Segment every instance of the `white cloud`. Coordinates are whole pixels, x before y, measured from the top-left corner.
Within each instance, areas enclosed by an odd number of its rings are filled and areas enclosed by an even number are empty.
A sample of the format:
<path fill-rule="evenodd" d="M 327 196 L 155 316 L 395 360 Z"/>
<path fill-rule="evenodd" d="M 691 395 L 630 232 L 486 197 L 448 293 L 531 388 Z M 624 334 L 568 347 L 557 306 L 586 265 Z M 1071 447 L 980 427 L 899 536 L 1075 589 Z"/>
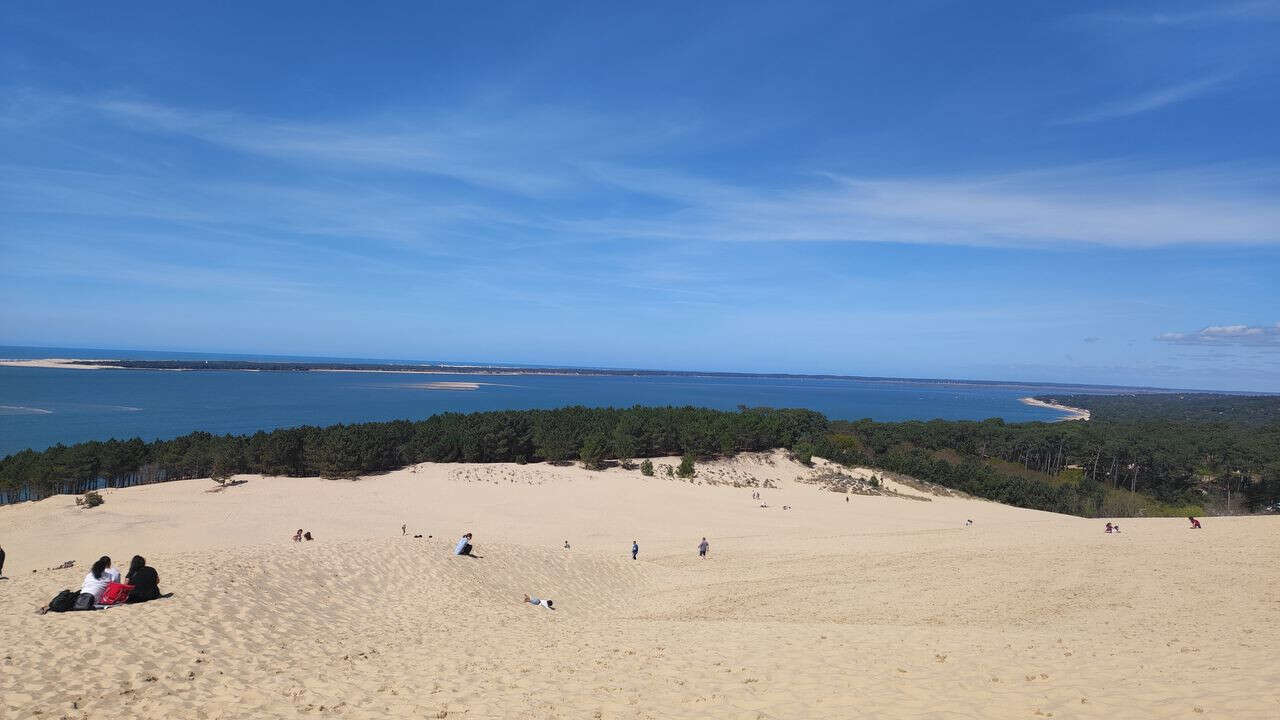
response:
<path fill-rule="evenodd" d="M 1190 332 L 1168 332 L 1158 335 L 1155 339 L 1161 342 L 1183 345 L 1192 345 L 1270 347 L 1280 348 L 1280 321 L 1274 325 L 1266 326 L 1253 326 L 1242 324 L 1208 326 L 1198 331 Z"/>

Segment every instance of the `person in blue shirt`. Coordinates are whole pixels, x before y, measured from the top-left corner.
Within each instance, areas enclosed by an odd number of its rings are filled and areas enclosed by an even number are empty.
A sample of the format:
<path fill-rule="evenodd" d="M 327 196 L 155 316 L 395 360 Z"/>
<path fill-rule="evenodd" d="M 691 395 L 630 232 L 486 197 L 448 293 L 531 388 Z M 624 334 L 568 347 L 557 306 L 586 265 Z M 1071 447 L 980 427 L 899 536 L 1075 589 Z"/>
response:
<path fill-rule="evenodd" d="M 633 543 L 631 551 L 632 556 L 633 560 L 637 559 L 638 554 L 639 550 L 638 541 L 633 540 Z"/>

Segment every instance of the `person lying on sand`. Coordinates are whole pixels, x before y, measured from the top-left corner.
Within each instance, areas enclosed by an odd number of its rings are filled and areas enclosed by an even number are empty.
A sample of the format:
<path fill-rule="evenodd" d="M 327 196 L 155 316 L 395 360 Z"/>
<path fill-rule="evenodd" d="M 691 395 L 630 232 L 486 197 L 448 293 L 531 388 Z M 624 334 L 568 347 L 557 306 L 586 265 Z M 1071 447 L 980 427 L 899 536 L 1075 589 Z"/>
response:
<path fill-rule="evenodd" d="M 551 599 L 544 600 L 534 597 L 531 598 L 528 594 L 524 594 L 524 602 L 532 605 L 545 607 L 545 608 L 554 610 L 553 603 Z"/>
<path fill-rule="evenodd" d="M 147 565 L 145 559 L 139 555 L 135 555 L 132 559 L 129 569 L 125 577 L 126 583 L 133 587 L 128 596 L 126 603 L 138 603 L 156 599 L 162 596 L 158 587 L 158 574 L 155 569 Z"/>

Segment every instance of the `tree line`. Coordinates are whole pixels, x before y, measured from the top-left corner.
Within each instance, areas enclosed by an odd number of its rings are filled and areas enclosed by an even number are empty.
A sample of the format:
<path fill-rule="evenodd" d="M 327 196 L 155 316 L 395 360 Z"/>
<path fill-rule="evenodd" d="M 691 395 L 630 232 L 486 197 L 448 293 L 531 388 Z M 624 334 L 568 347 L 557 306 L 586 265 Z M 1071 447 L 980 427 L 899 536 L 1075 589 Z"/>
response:
<path fill-rule="evenodd" d="M 108 440 L 19 452 L 0 460 L 0 501 L 44 498 L 54 494 L 181 479 L 249 474 L 351 478 L 423 462 L 581 462 L 588 467 L 600 468 L 607 462 L 673 455 L 701 458 L 785 447 L 804 463 L 817 456 L 850 466 L 859 465 L 888 470 L 1012 505 L 1086 516 L 1109 512 L 1103 498 L 1123 490 L 1173 506 L 1192 504 L 1237 512 L 1280 504 L 1280 424 L 1262 425 L 1154 420 L 1008 424 L 1000 420 L 904 422 L 830 421 L 818 412 L 798 409 L 742 408 L 735 412 L 689 407 L 576 408 L 438 414 L 427 419 L 286 428 L 245 435 L 214 435 L 201 431 L 166 440 Z"/>

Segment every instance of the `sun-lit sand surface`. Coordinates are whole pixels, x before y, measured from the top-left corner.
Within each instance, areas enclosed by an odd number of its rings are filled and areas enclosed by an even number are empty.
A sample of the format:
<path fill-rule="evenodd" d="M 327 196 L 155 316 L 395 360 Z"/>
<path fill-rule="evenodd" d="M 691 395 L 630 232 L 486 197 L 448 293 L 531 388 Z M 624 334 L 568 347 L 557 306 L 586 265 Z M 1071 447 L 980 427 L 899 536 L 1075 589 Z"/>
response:
<path fill-rule="evenodd" d="M 0 591 L 0 716 L 7 718 L 267 718 L 274 717 L 423 718 L 1280 718 L 1280 518 L 1209 518 L 1200 532 L 1178 519 L 1123 520 L 1119 537 L 1102 533 L 1103 523 L 957 498 L 849 497 L 795 479 L 817 473 L 773 454 L 705 465 L 693 483 L 660 476 L 542 465 L 427 465 L 354 481 L 257 477 L 218 493 L 207 479 L 104 492 L 106 505 L 82 511 L 67 496 L 0 509 L 0 543 L 9 554 Z M 77 589 L 89 563 L 105 552 L 121 567 L 137 552 L 156 566 L 170 599 L 98 612 L 37 615 L 32 611 L 63 588 Z M 476 560 L 449 554 L 457 535 L 475 532 Z M 555 598 L 556 611 L 521 604 L 523 593 Z M 752 498 L 751 478 L 779 486 L 761 490 L 768 509 Z M 289 538 L 299 526 L 315 533 L 316 542 L 296 544 Z M 695 546 L 704 534 L 712 545 L 709 557 L 698 559 Z M 433 539 L 401 537 L 400 523 Z M 642 546 L 639 561 L 629 559 L 632 539 Z M 45 570 L 71 558 L 75 569 Z"/>

